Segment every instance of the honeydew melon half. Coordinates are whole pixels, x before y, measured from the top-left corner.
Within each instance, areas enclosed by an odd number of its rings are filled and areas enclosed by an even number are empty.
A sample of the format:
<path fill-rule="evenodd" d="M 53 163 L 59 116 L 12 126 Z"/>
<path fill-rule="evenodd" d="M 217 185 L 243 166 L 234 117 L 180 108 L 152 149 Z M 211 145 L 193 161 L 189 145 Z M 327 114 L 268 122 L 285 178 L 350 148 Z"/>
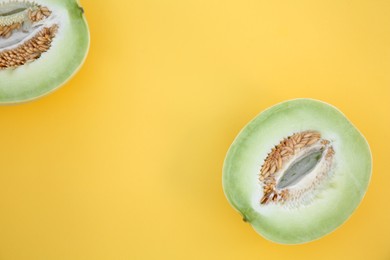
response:
<path fill-rule="evenodd" d="M 84 62 L 89 48 L 89 31 L 82 9 L 77 0 L 52 0 L 18 1 L 0 0 L 0 104 L 8 104 L 29 101 L 45 95 L 57 89 L 75 74 Z"/>
<path fill-rule="evenodd" d="M 370 149 L 366 140 L 351 122 L 336 108 L 323 102 L 309 99 L 297 99 L 278 104 L 266 110 L 252 120 L 238 135 L 229 149 L 223 167 L 223 188 L 228 201 L 257 232 L 267 239 L 281 244 L 296 244 L 308 242 L 320 238 L 336 229 L 347 220 L 359 205 L 368 187 L 371 176 L 372 162 Z"/>

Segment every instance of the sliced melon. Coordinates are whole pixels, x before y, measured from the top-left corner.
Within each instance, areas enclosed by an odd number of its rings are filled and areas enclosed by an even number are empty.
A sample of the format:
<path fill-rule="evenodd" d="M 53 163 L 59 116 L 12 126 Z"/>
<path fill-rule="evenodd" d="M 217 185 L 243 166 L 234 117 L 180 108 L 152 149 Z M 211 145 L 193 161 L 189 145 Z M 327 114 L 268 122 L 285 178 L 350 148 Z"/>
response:
<path fill-rule="evenodd" d="M 370 148 L 366 140 L 351 122 L 336 108 L 323 102 L 309 99 L 298 99 L 278 104 L 261 113 L 240 132 L 229 149 L 223 166 L 223 188 L 229 202 L 256 231 L 267 239 L 281 244 L 298 244 L 318 239 L 333 231 L 346 221 L 356 209 L 364 196 L 370 180 L 372 164 Z"/>
<path fill-rule="evenodd" d="M 89 33 L 86 21 L 83 14 L 83 10 L 76 0 L 54 0 L 18 1 L 0 0 L 0 103 L 3 104 L 23 102 L 35 99 L 53 91 L 62 85 L 73 76 L 85 60 L 89 47 Z"/>

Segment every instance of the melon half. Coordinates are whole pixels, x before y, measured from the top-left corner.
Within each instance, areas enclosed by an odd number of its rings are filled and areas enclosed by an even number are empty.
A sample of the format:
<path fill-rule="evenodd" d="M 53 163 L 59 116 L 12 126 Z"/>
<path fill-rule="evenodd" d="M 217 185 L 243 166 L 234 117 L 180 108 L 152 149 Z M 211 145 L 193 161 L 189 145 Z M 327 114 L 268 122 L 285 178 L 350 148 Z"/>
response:
<path fill-rule="evenodd" d="M 84 12 L 77 0 L 38 0 L 32 1 L 10 0 L 0 0 L 0 104 L 18 103 L 32 100 L 52 92 L 69 80 L 78 70 L 85 60 L 89 47 L 89 30 L 84 16 Z"/>
<path fill-rule="evenodd" d="M 268 240 L 284 244 L 296 244 L 308 242 L 320 238 L 336 229 L 346 221 L 356 209 L 364 197 L 371 177 L 372 159 L 369 146 L 365 138 L 347 118 L 336 108 L 326 103 L 310 99 L 297 99 L 278 104 L 261 113 L 242 129 L 229 149 L 223 167 L 223 188 L 228 201 L 257 232 Z"/>

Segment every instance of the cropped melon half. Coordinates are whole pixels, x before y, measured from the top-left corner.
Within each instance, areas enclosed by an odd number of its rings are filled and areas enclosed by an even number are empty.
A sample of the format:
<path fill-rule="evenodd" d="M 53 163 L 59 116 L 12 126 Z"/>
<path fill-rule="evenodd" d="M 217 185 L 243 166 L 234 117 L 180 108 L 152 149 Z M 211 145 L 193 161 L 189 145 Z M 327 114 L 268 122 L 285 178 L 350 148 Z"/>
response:
<path fill-rule="evenodd" d="M 29 101 L 50 93 L 62 85 L 76 73 L 85 60 L 89 47 L 89 32 L 83 12 L 77 0 L 38 0 L 34 1 L 8 0 L 0 0 L 0 104 L 5 104 Z"/>

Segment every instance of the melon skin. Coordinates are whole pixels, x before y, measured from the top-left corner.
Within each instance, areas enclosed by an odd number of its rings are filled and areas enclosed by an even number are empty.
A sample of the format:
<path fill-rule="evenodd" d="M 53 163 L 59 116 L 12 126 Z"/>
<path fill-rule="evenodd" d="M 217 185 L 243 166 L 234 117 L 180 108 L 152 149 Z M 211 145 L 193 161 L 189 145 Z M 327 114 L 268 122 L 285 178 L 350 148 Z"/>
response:
<path fill-rule="evenodd" d="M 47 6 L 59 20 L 59 29 L 55 38 L 49 51 L 45 53 L 37 60 L 14 69 L 0 70 L 0 105 L 20 103 L 34 100 L 50 93 L 56 90 L 63 85 L 76 74 L 83 64 L 88 54 L 90 43 L 90 36 L 88 26 L 82 9 L 77 0 L 38 0 L 37 3 L 43 6 Z M 0 4 L 8 2 L 8 0 L 0 0 Z"/>
<path fill-rule="evenodd" d="M 372 166 L 372 159 L 369 146 L 365 138 L 347 118 L 336 108 L 324 102 L 311 99 L 295 99 L 278 104 L 266 110 L 254 118 L 249 124 L 244 127 L 235 139 L 228 151 L 224 162 L 222 183 L 224 192 L 230 204 L 242 215 L 243 219 L 251 224 L 255 231 L 268 240 L 282 244 L 300 244 L 318 239 L 338 228 L 352 215 L 364 197 L 371 178 Z M 318 130 L 324 138 L 331 140 L 335 150 L 335 165 L 333 175 L 315 197 L 312 203 L 295 208 L 289 208 L 277 205 L 260 205 L 260 199 L 263 195 L 258 175 L 264 159 L 273 147 L 283 138 L 305 130 Z"/>

